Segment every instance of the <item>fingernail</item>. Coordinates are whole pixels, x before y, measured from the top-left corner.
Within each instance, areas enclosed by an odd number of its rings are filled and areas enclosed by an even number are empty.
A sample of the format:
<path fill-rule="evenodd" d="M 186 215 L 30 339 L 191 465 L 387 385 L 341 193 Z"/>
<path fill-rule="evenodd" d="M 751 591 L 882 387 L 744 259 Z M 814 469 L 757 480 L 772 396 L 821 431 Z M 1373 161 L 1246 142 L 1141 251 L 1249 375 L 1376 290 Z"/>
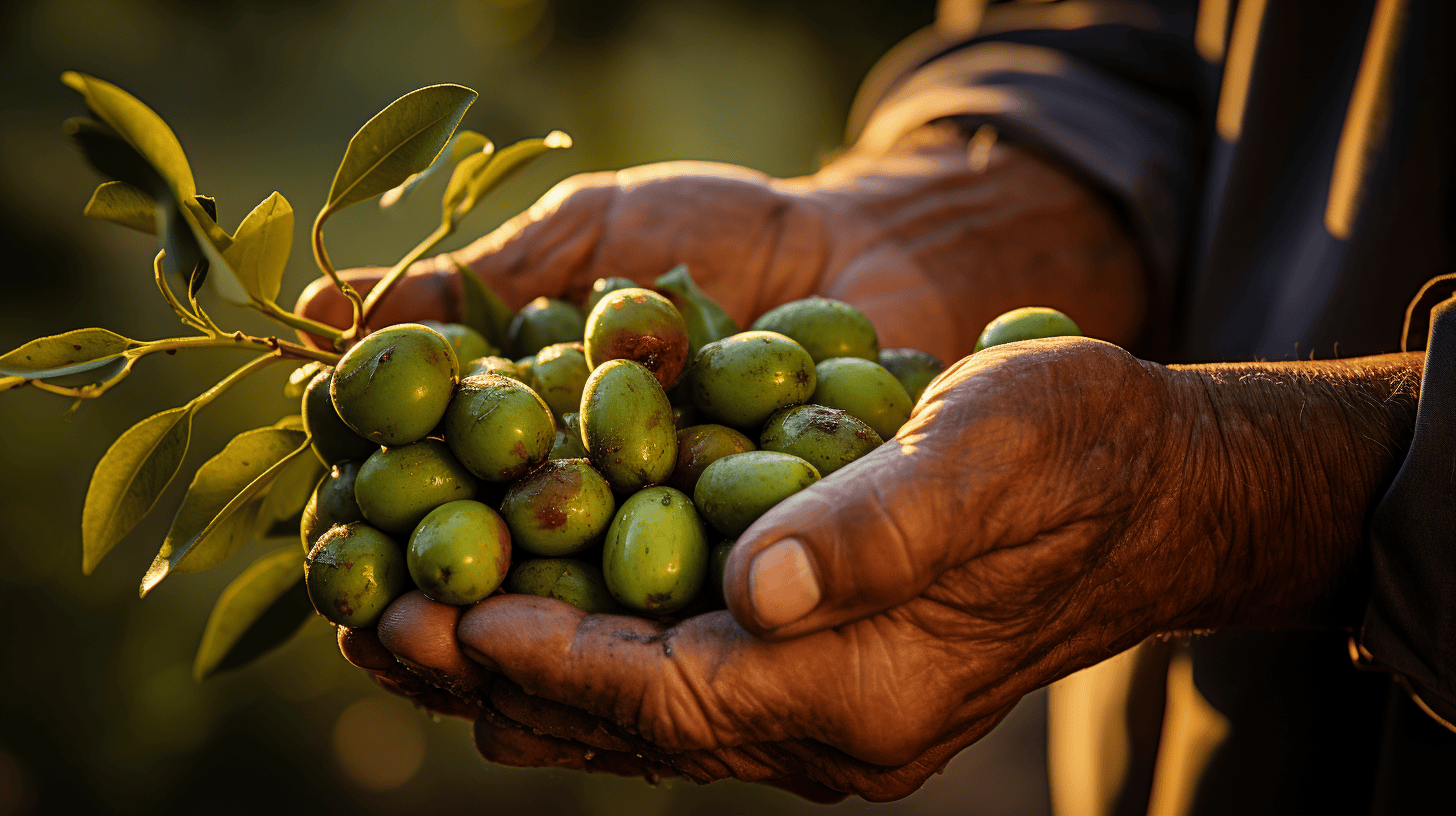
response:
<path fill-rule="evenodd" d="M 769 629 L 778 628 L 801 619 L 817 606 L 821 598 L 821 592 L 803 544 L 797 538 L 786 538 L 767 548 L 754 558 L 750 568 L 749 589 L 756 618 L 763 627 Z"/>

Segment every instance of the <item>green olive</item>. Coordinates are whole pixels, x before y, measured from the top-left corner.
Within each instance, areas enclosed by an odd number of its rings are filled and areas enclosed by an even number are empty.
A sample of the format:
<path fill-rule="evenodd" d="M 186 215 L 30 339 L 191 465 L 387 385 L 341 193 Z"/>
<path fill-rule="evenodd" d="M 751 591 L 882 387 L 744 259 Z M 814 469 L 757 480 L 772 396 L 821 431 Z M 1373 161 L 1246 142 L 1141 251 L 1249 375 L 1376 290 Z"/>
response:
<path fill-rule="evenodd" d="M 477 486 L 476 479 L 452 454 L 444 443 L 433 439 L 426 439 L 416 443 L 380 449 L 363 462 L 355 479 L 355 498 L 366 520 L 372 525 L 392 534 L 407 535 L 422 518 L 436 507 L 454 500 L 474 498 Z"/>
<path fill-rule="evenodd" d="M 884 441 L 872 428 L 846 411 L 819 405 L 801 405 L 782 409 L 769 418 L 760 437 L 760 447 L 765 450 L 787 453 L 808 461 L 822 476 L 826 476 L 877 448 Z"/>
<path fill-rule="evenodd" d="M 878 359 L 879 343 L 874 327 L 861 311 L 846 303 L 816 296 L 783 304 L 759 317 L 752 325 L 751 329 L 778 332 L 793 339 L 809 352 L 815 363 L 834 357 L 856 357 L 874 361 Z"/>
<path fill-rule="evenodd" d="M 449 342 L 437 332 L 419 324 L 402 324 L 375 331 L 346 352 L 337 365 L 331 380 L 330 396 L 340 418 L 358 434 L 377 444 L 390 445 L 406 444 L 425 438 L 438 423 L 450 401 L 458 374 L 458 363 Z"/>
<path fill-rule="evenodd" d="M 561 556 L 580 551 L 599 539 L 611 522 L 617 506 L 610 485 L 585 459 L 551 460 L 511 485 L 501 503 L 501 513 L 511 530 L 515 543 L 525 551 L 544 556 Z"/>
<path fill-rule="evenodd" d="M 846 411 L 869 426 L 883 439 L 891 439 L 908 418 L 914 405 L 904 387 L 894 375 L 876 363 L 858 358 L 832 358 L 816 365 L 817 386 L 809 402 Z"/>
<path fill-rule="evenodd" d="M 491 482 L 507 482 L 519 477 L 548 457 L 555 435 L 555 424 L 549 408 L 535 392 L 516 380 L 496 374 L 480 374 L 462 380 L 445 414 L 444 428 L 446 441 L 458 459 L 476 476 Z"/>
<path fill-rule="evenodd" d="M 677 445 L 676 431 L 666 394 L 653 374 L 640 364 L 628 359 L 610 360 L 593 371 L 585 386 L 579 418 L 584 442 L 592 463 L 617 491 L 628 492 L 667 480 L 676 461 Z"/>
<path fill-rule="evenodd" d="M 583 314 L 589 314 L 600 300 L 610 292 L 631 288 L 638 288 L 638 284 L 630 279 L 619 277 L 609 277 L 605 278 L 598 278 L 593 284 L 586 300 L 582 308 Z"/>
<path fill-rule="evenodd" d="M 480 332 L 466 325 L 457 323 L 446 323 L 422 319 L 419 323 L 437 331 L 449 341 L 456 354 L 457 360 L 463 362 L 500 353 L 492 346 Z"/>
<path fill-rule="evenodd" d="M 755 435 L 770 415 L 780 408 L 808 401 L 815 389 L 816 375 L 814 363 L 809 353 L 791 339 L 781 334 L 764 331 L 748 331 L 705 345 L 695 358 L 691 371 L 692 401 L 707 419 Z"/>
<path fill-rule="evenodd" d="M 879 363 L 896 377 L 905 388 L 913 404 L 918 403 L 926 388 L 944 369 L 944 363 L 929 353 L 913 349 L 904 348 L 883 350 L 880 354 Z"/>
<path fill-rule="evenodd" d="M 511 568 L 504 585 L 506 592 L 556 598 L 589 613 L 613 613 L 621 610 L 607 589 L 602 571 L 597 567 L 580 560 L 569 558 L 540 558 L 519 562 Z"/>
<path fill-rule="evenodd" d="M 300 532 L 305 553 L 309 552 L 322 534 L 334 526 L 365 520 L 355 498 L 355 481 L 361 464 L 353 461 L 342 461 L 335 463 L 319 482 L 309 499 L 301 515 Z"/>
<path fill-rule="evenodd" d="M 608 531 L 603 550 L 603 572 L 608 590 L 619 603 L 631 609 L 652 614 L 669 614 L 687 605 L 698 594 L 708 571 L 708 545 L 707 530 L 689 497 L 671 487 L 652 487 L 637 492 L 622 504 Z"/>
<path fill-rule="evenodd" d="M 460 378 L 486 373 L 495 373 L 515 379 L 529 385 L 526 381 L 526 375 L 515 362 L 500 356 L 485 356 L 463 363 Z"/>
<path fill-rule="evenodd" d="M 511 535 L 500 515 L 483 503 L 471 500 L 459 500 L 440 505 L 423 518 L 410 535 L 407 556 L 408 571 L 415 583 L 427 597 L 441 603 L 456 605 L 469 605 L 484 599 L 501 585 L 510 564 Z"/>
<path fill-rule="evenodd" d="M 543 297 L 537 297 L 521 309 L 514 318 L 508 330 L 515 354 L 534 355 L 544 347 L 557 343 L 580 342 L 584 338 L 585 319 L 582 313 L 576 306 L 561 300 Z"/>
<path fill-rule="evenodd" d="M 374 625 L 391 602 L 410 589 L 405 553 L 395 542 L 383 533 L 360 521 L 333 527 L 322 535 L 305 559 L 304 574 L 307 593 L 316 611 L 333 623 L 349 627 L 365 627 Z"/>
<path fill-rule="evenodd" d="M 378 443 L 366 439 L 355 432 L 339 417 L 330 396 L 330 385 L 334 368 L 328 367 L 320 370 L 307 385 L 302 399 L 302 416 L 304 429 L 309 434 L 311 446 L 320 461 L 327 465 L 343 460 L 363 460 L 378 448 Z"/>
<path fill-rule="evenodd" d="M 582 392 L 590 371 L 581 343 L 559 343 L 543 348 L 536 356 L 533 371 L 535 381 L 531 386 L 557 416 L 579 411 Z"/>
<path fill-rule="evenodd" d="M 812 464 L 792 455 L 767 451 L 753 451 L 724 457 L 714 462 L 703 471 L 695 488 L 693 500 L 699 511 L 724 536 L 736 538 L 772 507 L 817 481 L 821 477 Z"/>
<path fill-rule="evenodd" d="M 758 449 L 752 440 L 737 431 L 722 425 L 707 424 L 683 428 L 677 432 L 678 447 L 676 463 L 668 483 L 672 486 L 691 496 L 702 471 L 713 462 L 725 456 Z"/>
<path fill-rule="evenodd" d="M 1069 317 L 1057 310 L 1045 307 L 1022 307 L 1002 314 L 986 325 L 973 350 L 978 351 L 991 346 L 1025 340 L 1064 336 L 1081 336 L 1080 328 Z"/>

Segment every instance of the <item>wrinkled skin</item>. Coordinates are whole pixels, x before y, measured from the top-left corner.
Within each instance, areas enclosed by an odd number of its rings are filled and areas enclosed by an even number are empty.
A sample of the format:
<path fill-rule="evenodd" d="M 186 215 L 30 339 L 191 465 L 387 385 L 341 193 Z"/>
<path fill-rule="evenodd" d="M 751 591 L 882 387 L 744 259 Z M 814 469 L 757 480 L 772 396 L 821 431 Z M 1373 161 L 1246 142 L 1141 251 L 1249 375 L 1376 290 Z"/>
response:
<path fill-rule="evenodd" d="M 1160 632 L 1231 625 L 1341 625 L 1348 622 L 1350 576 L 1359 572 L 1361 527 L 1408 445 L 1421 362 L 1418 354 L 1349 361 L 1168 369 L 1095 340 L 1060 338 L 997 347 L 952 365 L 927 391 L 896 439 L 772 509 L 739 538 L 725 568 L 728 609 L 671 623 L 583 612 L 548 598 L 498 595 L 462 611 L 407 594 L 388 609 L 376 632 L 341 631 L 344 655 L 420 705 L 475 720 L 477 748 L 489 761 L 638 775 L 764 781 L 820 802 L 855 793 L 873 801 L 902 798 L 998 722 L 1024 694 Z M 1032 302 L 1067 310 L 1090 334 L 1130 344 L 1143 320 L 1143 291 L 1134 253 L 1115 222 L 1087 190 L 1015 150 L 996 151 L 985 173 L 971 180 L 940 145 L 921 146 L 869 166 L 853 155 L 812 179 L 776 183 L 744 172 L 661 166 L 569 180 L 527 213 L 476 245 L 475 269 L 514 306 L 541 292 L 582 295 L 595 277 L 617 274 L 640 280 L 684 260 L 741 325 L 775 304 L 814 292 L 849 301 L 872 317 L 885 347 L 912 346 L 954 361 L 969 353 L 982 324 L 1002 311 Z M 448 301 L 447 276 L 400 294 L 399 315 Z M 317 296 L 302 305 L 315 318 L 329 315 L 331 297 Z"/>

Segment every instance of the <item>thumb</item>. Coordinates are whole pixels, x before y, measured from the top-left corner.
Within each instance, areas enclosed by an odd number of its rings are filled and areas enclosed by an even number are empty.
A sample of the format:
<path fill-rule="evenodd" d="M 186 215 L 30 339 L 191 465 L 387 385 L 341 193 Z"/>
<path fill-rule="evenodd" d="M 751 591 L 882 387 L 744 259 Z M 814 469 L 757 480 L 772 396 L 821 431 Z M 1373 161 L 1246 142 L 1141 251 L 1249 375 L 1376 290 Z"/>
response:
<path fill-rule="evenodd" d="M 773 640 L 791 638 L 864 618 L 914 598 L 964 557 L 965 542 L 979 539 L 967 495 L 977 492 L 964 481 L 968 474 L 943 472 L 954 461 L 936 453 L 924 435 L 907 426 L 899 437 L 774 507 L 739 538 L 725 566 L 724 590 L 730 611 L 743 627 L 758 636 Z"/>

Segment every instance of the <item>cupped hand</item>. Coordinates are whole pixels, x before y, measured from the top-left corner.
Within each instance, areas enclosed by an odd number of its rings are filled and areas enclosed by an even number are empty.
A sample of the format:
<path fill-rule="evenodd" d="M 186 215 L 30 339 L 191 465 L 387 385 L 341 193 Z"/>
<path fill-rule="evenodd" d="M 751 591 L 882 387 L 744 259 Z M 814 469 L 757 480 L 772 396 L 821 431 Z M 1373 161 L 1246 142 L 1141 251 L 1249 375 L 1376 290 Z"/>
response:
<path fill-rule="evenodd" d="M 1148 300 L 1138 251 L 1109 206 L 1084 184 L 1025 150 L 995 146 L 985 162 L 970 159 L 964 139 L 935 129 L 915 133 L 888 156 L 849 154 L 812 176 L 781 181 L 731 164 L 673 162 L 572 177 L 553 188 L 533 207 L 454 255 L 514 309 L 541 295 L 582 301 L 594 279 L 619 275 L 646 284 L 678 263 L 687 263 L 696 281 L 745 329 L 756 316 L 784 302 L 817 294 L 850 302 L 871 317 L 884 348 L 914 347 L 951 361 L 970 353 L 981 328 L 998 314 L 1023 305 L 1049 305 L 1069 313 L 1088 334 L 1128 345 L 1138 337 Z M 374 323 L 382 325 L 407 317 L 457 319 L 459 285 L 452 259 L 443 256 L 419 263 L 383 303 Z M 351 314 L 342 298 L 321 278 L 302 295 L 297 311 L 314 319 L 344 327 Z M 364 289 L 381 275 L 377 268 L 344 273 Z"/>
<path fill-rule="evenodd" d="M 1216 476 L 1221 460 L 1202 387 L 1104 342 L 1062 339 L 991 349 L 964 360 L 935 383 L 896 439 L 772 509 L 740 538 L 728 563 L 725 588 L 730 609 L 667 625 L 633 617 L 587 614 L 549 598 L 493 596 L 460 614 L 414 595 L 394 604 L 378 629 L 382 643 L 423 676 L 466 697 L 490 697 L 495 675 L 534 698 L 563 704 L 613 735 L 597 742 L 543 720 L 529 727 L 602 750 L 629 750 L 694 778 L 768 779 L 799 775 L 827 788 L 879 800 L 908 795 L 963 747 L 987 732 L 1028 692 L 1168 629 L 1205 624 L 1214 617 L 1216 540 L 1190 518 L 1214 523 L 1198 478 Z"/>

